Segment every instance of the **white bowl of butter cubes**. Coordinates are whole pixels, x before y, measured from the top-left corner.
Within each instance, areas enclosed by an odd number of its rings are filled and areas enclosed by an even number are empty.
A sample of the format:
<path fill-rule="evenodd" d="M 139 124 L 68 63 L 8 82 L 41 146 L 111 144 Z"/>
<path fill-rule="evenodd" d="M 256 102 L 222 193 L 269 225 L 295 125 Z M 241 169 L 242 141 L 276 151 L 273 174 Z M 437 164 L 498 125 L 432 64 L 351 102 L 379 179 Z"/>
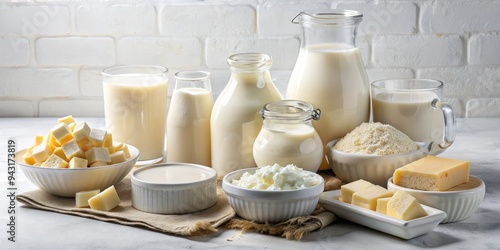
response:
<path fill-rule="evenodd" d="M 318 204 L 319 197 L 324 189 L 324 180 L 319 174 L 304 170 L 294 165 L 281 166 L 276 164 L 259 168 L 251 168 L 234 171 L 224 176 L 222 186 L 227 196 L 228 201 L 231 206 L 239 216 L 248 220 L 260 222 L 275 223 L 282 222 L 294 217 L 302 216 L 306 216 L 312 213 Z"/>
<path fill-rule="evenodd" d="M 71 115 L 59 119 L 54 127 L 45 135 L 37 135 L 31 146 L 16 153 L 16 163 L 32 183 L 51 194 L 64 197 L 74 197 L 77 192 L 99 189 L 103 190 L 119 182 L 128 174 L 135 164 L 139 155 L 139 150 L 133 146 L 118 142 L 114 142 L 111 134 L 102 129 L 91 128 L 86 122 L 77 123 Z"/>

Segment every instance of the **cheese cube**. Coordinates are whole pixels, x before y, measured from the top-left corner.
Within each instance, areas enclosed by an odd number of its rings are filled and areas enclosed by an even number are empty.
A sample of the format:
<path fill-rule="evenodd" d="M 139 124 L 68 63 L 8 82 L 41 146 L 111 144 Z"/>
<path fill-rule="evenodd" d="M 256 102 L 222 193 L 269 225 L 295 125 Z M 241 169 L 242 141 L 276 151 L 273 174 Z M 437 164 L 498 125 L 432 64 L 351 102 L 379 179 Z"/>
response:
<path fill-rule="evenodd" d="M 75 122 L 71 122 L 73 123 L 68 124 L 68 128 L 69 127 L 71 132 L 73 132 L 75 127 L 76 127 L 76 123 Z"/>
<path fill-rule="evenodd" d="M 341 186 L 341 195 L 342 201 L 347 203 L 351 203 L 352 199 L 352 195 L 357 191 L 373 186 L 373 184 L 367 181 L 361 179 Z"/>
<path fill-rule="evenodd" d="M 109 148 L 108 149 L 108 150 L 110 154 L 115 152 L 116 151 L 114 146 L 113 143 L 112 135 L 111 133 L 107 133 L 105 139 L 103 143 L 103 147 Z"/>
<path fill-rule="evenodd" d="M 22 158 L 24 163 L 31 165 L 34 165 L 36 162 L 32 155 L 32 153 L 28 150 L 23 154 Z"/>
<path fill-rule="evenodd" d="M 68 125 L 72 123 L 75 123 L 75 121 L 72 115 L 69 115 L 58 119 L 57 122 L 60 123 L 64 123 Z"/>
<path fill-rule="evenodd" d="M 103 145 L 105 137 L 106 137 L 107 131 L 105 130 L 98 129 L 92 128 L 89 135 L 89 139 L 93 146 L 97 147 L 101 147 Z"/>
<path fill-rule="evenodd" d="M 69 127 L 66 123 L 62 123 L 62 122 L 52 128 L 51 131 L 52 135 L 56 138 L 58 142 L 62 145 L 69 141 L 69 140 L 73 139 L 73 136 Z"/>
<path fill-rule="evenodd" d="M 44 136 L 42 135 L 36 135 L 35 138 L 35 145 L 38 145 L 42 143 L 44 139 Z"/>
<path fill-rule="evenodd" d="M 67 162 L 71 161 L 67 158 L 62 149 L 62 147 L 58 147 L 53 151 L 53 155 L 54 154 L 58 156 Z"/>
<path fill-rule="evenodd" d="M 105 162 L 101 161 L 97 161 L 89 165 L 89 167 L 94 167 L 105 166 L 109 165 Z"/>
<path fill-rule="evenodd" d="M 398 190 L 390 199 L 387 204 L 387 215 L 399 219 L 406 220 L 410 220 L 422 217 L 427 215 L 427 213 L 420 204 L 414 197 L 402 190 Z"/>
<path fill-rule="evenodd" d="M 124 162 L 126 161 L 126 157 L 123 151 L 117 151 L 117 152 L 110 154 L 111 163 L 113 164 L 118 163 Z"/>
<path fill-rule="evenodd" d="M 100 190 L 99 189 L 95 189 L 97 190 L 85 191 L 77 192 L 75 196 L 75 205 L 77 208 L 88 207 L 90 206 L 88 202 L 89 199 L 99 194 Z"/>
<path fill-rule="evenodd" d="M 85 152 L 94 147 L 91 142 L 90 142 L 88 138 L 84 138 L 86 139 L 83 139 L 77 142 L 78 146 Z"/>
<path fill-rule="evenodd" d="M 32 156 L 34 160 L 38 163 L 41 163 L 48 159 L 52 153 L 52 151 L 48 144 L 47 144 L 43 142 L 39 145 L 35 146 L 32 150 Z"/>
<path fill-rule="evenodd" d="M 382 213 L 383 214 L 387 214 L 387 204 L 391 197 L 386 197 L 388 198 L 383 198 L 377 199 L 376 212 Z"/>
<path fill-rule="evenodd" d="M 68 167 L 68 163 L 58 156 L 54 154 L 52 154 L 47 160 L 43 162 L 40 166 L 44 167 L 55 168 L 66 168 Z"/>
<path fill-rule="evenodd" d="M 77 125 L 76 126 L 73 131 L 73 136 L 77 142 L 78 142 L 89 137 L 91 130 L 91 129 L 86 122 L 82 122 Z"/>
<path fill-rule="evenodd" d="M 377 200 L 378 199 L 392 196 L 392 192 L 391 192 L 384 188 L 380 186 L 376 185 L 369 187 L 355 192 L 352 197 L 352 201 L 351 204 L 366 208 L 374 211 L 376 210 Z"/>
<path fill-rule="evenodd" d="M 427 156 L 423 158 L 406 165 L 396 170 L 393 176 L 393 183 L 399 186 L 415 189 L 431 191 L 442 191 L 447 190 L 453 187 L 469 181 L 469 162 L 460 160 L 450 159 L 432 156 Z"/>
<path fill-rule="evenodd" d="M 84 153 L 80 148 L 74 139 L 71 140 L 66 143 L 67 144 L 62 145 L 62 149 L 67 158 L 67 159 L 71 160 L 73 157 L 77 157 L 84 158 L 85 154 Z"/>
<path fill-rule="evenodd" d="M 89 164 L 91 164 L 98 161 L 107 162 L 105 163 L 111 162 L 110 155 L 109 157 L 108 148 L 94 147 L 89 150 L 85 152 L 85 156 L 88 161 Z"/>
<path fill-rule="evenodd" d="M 87 168 L 88 164 L 88 163 L 87 159 L 85 159 L 78 157 L 74 157 L 70 160 L 69 164 L 69 168 Z"/>
<path fill-rule="evenodd" d="M 108 211 L 116 207 L 121 202 L 119 197 L 114 186 L 110 186 L 109 188 L 98 194 L 89 199 L 88 202 L 89 206 L 93 209 L 105 211 Z"/>

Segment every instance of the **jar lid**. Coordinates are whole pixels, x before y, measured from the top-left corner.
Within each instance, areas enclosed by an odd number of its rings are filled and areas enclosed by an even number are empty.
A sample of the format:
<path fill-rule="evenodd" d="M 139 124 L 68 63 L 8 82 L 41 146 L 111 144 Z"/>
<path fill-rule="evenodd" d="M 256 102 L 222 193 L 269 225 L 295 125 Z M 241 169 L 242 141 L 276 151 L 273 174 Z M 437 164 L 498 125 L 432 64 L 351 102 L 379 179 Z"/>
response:
<path fill-rule="evenodd" d="M 272 102 L 265 105 L 260 112 L 263 119 L 273 119 L 285 121 L 307 121 L 312 119 L 315 120 L 319 120 L 321 111 L 319 109 L 315 109 L 311 104 L 303 101 L 295 100 L 282 100 L 280 101 Z"/>
<path fill-rule="evenodd" d="M 331 25 L 335 26 L 340 25 L 357 25 L 362 19 L 363 15 L 361 12 L 353 10 L 338 10 L 321 10 L 305 11 L 298 14 L 292 19 L 292 23 L 298 24 L 309 25 Z"/>

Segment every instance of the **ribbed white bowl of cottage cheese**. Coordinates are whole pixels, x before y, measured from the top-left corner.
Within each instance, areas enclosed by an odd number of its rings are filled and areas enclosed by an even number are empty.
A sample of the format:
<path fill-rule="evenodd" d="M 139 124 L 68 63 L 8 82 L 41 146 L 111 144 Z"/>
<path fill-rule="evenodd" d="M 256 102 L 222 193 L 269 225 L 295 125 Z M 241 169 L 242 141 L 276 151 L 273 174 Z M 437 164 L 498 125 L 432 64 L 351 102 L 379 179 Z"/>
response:
<path fill-rule="evenodd" d="M 316 173 L 304 170 L 293 165 L 281 166 L 276 164 L 273 166 L 268 166 L 260 168 L 252 168 L 239 170 L 226 174 L 223 179 L 222 186 L 227 196 L 228 202 L 239 216 L 246 219 L 261 222 L 276 223 L 284 221 L 294 217 L 309 215 L 316 208 L 320 195 L 324 189 L 324 181 L 322 177 Z"/>

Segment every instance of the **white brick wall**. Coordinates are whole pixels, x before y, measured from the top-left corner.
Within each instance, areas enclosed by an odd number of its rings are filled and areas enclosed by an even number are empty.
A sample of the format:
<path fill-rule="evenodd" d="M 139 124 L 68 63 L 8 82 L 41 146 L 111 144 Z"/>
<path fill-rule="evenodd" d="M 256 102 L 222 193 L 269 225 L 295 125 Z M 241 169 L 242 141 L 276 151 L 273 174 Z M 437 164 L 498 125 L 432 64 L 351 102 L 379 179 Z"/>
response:
<path fill-rule="evenodd" d="M 216 98 L 230 78 L 226 60 L 231 54 L 243 52 L 260 52 L 270 54 L 274 60 L 271 75 L 279 90 L 284 93 L 300 47 L 299 26 L 290 22 L 301 11 L 313 9 L 341 8 L 358 10 L 364 13 L 364 19 L 359 28 L 357 43 L 360 48 L 370 81 L 387 78 L 435 78 L 445 82 L 444 99 L 453 106 L 458 117 L 500 117 L 500 1 L 486 0 L 377 0 L 299 0 L 295 1 L 273 0 L 237 0 L 233 1 L 215 0 L 198 1 L 124 0 L 102 1 L 39 0 L 35 1 L 0 1 L 0 116 L 62 116 L 70 113 L 77 116 L 103 116 L 101 72 L 106 67 L 127 64 L 159 64 L 169 68 L 169 89 L 171 94 L 174 83 L 173 74 L 179 70 L 202 69 L 212 72 L 212 86 Z"/>

